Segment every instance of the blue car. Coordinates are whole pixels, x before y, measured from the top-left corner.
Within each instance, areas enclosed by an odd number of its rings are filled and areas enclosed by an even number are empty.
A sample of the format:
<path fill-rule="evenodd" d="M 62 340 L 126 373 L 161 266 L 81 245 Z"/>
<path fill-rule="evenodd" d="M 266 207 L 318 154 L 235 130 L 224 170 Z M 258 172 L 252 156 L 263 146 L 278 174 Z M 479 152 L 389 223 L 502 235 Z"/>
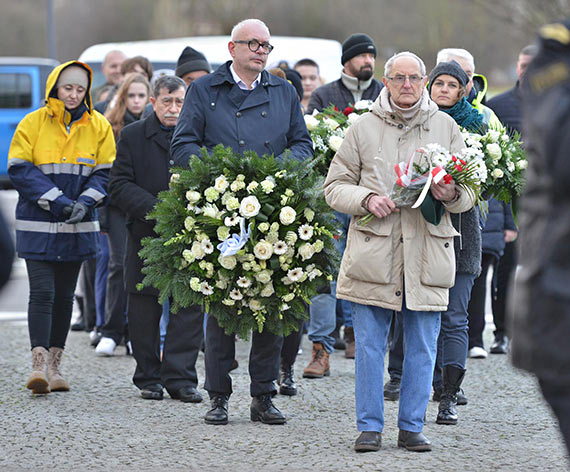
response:
<path fill-rule="evenodd" d="M 45 93 L 45 85 L 50 72 L 59 62 L 51 59 L 20 57 L 0 57 L 0 189 L 12 188 L 7 173 L 7 165 L 9 148 L 15 129 L 24 116 L 34 110 L 44 105 Z"/>

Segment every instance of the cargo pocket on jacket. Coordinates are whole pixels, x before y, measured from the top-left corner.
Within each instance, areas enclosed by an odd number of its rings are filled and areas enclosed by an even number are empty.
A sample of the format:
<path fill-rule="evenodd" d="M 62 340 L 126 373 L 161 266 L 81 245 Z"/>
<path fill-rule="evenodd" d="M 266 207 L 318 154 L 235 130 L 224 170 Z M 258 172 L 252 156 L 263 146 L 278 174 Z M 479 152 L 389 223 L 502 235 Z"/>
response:
<path fill-rule="evenodd" d="M 445 288 L 449 288 L 453 286 L 455 282 L 456 265 L 453 238 L 460 235 L 451 224 L 442 224 L 435 226 L 426 222 L 426 230 L 425 235 L 421 274 L 421 283 L 424 285 Z"/>
<path fill-rule="evenodd" d="M 375 218 L 365 226 L 359 226 L 353 218 L 349 231 L 344 263 L 346 276 L 352 279 L 372 283 L 386 284 L 392 281 L 393 252 L 392 245 L 392 234 L 393 221 Z"/>

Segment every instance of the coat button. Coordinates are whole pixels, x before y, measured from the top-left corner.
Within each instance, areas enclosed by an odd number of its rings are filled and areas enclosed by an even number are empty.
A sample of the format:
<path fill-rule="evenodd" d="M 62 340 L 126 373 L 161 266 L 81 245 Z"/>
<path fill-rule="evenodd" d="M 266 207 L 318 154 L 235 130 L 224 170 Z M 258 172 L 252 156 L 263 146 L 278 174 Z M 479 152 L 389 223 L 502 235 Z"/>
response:
<path fill-rule="evenodd" d="M 370 241 L 370 237 L 368 236 L 365 237 L 365 242 L 369 242 Z"/>
<path fill-rule="evenodd" d="M 405 126 L 403 124 L 399 124 L 398 127 L 400 129 L 401 129 Z"/>
<path fill-rule="evenodd" d="M 447 241 L 444 245 L 445 248 L 448 248 L 449 247 L 449 243 Z"/>
<path fill-rule="evenodd" d="M 169 163 L 170 165 L 174 165 L 174 161 L 172 160 L 170 160 Z"/>
<path fill-rule="evenodd" d="M 66 157 L 65 156 L 61 159 L 64 161 L 66 161 Z"/>
<path fill-rule="evenodd" d="M 268 112 L 264 111 L 262 113 L 261 111 L 261 116 L 263 117 L 267 117 L 267 113 Z"/>
<path fill-rule="evenodd" d="M 245 146 L 245 141 L 243 140 L 239 140 L 238 144 L 241 146 Z"/>
<path fill-rule="evenodd" d="M 236 111 L 236 117 L 238 117 L 238 118 L 242 116 L 242 113 L 238 111 L 237 113 Z"/>
<path fill-rule="evenodd" d="M 395 294 L 395 295 L 399 297 L 400 295 L 401 297 L 401 292 L 400 291 L 396 291 Z"/>

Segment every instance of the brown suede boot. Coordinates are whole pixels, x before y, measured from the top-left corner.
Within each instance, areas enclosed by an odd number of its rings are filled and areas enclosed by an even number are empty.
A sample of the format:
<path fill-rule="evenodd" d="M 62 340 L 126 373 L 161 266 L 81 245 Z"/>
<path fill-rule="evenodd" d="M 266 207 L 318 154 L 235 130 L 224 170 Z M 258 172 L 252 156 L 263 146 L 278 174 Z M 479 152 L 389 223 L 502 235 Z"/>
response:
<path fill-rule="evenodd" d="M 313 345 L 312 356 L 311 360 L 303 372 L 303 378 L 321 378 L 330 374 L 329 365 L 329 354 L 321 343 L 314 343 Z"/>
<path fill-rule="evenodd" d="M 48 352 L 46 348 L 42 347 L 36 347 L 32 349 L 32 372 L 28 380 L 26 387 L 31 390 L 33 394 L 46 394 L 50 392 L 47 376 Z"/>
<path fill-rule="evenodd" d="M 69 391 L 69 385 L 67 381 L 61 376 L 60 369 L 61 362 L 63 354 L 63 349 L 56 347 L 50 347 L 49 352 L 48 372 L 49 386 L 52 391 Z"/>
<path fill-rule="evenodd" d="M 344 327 L 344 337 L 346 345 L 345 354 L 345 358 L 351 359 L 355 359 L 355 343 L 354 332 L 353 327 Z"/>

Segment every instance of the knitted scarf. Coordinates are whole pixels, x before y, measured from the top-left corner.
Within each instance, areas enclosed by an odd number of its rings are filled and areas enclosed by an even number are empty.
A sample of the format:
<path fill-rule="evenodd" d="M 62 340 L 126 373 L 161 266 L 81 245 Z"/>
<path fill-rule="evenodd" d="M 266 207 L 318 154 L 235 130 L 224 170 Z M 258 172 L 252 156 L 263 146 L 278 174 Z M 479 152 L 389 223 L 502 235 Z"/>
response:
<path fill-rule="evenodd" d="M 445 109 L 440 107 L 440 110 L 450 115 L 456 122 L 460 126 L 471 132 L 479 132 L 484 126 L 483 119 L 483 115 L 470 105 L 466 98 L 464 97 L 453 106 L 453 107 Z"/>

